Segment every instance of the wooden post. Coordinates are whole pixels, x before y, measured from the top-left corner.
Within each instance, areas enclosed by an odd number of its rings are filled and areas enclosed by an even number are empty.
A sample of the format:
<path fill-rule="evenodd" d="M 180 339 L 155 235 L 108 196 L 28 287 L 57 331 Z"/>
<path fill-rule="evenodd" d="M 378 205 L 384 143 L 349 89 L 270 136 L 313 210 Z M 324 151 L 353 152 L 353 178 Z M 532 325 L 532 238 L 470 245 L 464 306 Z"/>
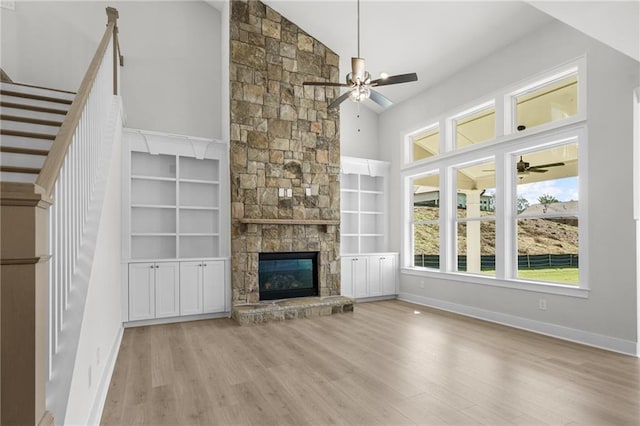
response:
<path fill-rule="evenodd" d="M 53 423 L 53 418 L 46 410 L 45 399 L 46 363 L 47 292 L 48 274 L 48 208 L 51 203 L 37 186 L 32 184 L 0 183 L 2 190 L 0 228 L 2 232 L 0 270 L 2 279 L 0 288 L 1 370 L 1 401 L 0 424 L 15 425 L 48 425 Z"/>
<path fill-rule="evenodd" d="M 112 7 L 107 7 L 106 11 L 108 19 L 107 25 L 113 23 L 113 89 L 113 94 L 116 95 L 118 94 L 118 65 L 119 61 L 118 46 L 118 33 L 117 20 L 119 16 L 118 10 Z"/>

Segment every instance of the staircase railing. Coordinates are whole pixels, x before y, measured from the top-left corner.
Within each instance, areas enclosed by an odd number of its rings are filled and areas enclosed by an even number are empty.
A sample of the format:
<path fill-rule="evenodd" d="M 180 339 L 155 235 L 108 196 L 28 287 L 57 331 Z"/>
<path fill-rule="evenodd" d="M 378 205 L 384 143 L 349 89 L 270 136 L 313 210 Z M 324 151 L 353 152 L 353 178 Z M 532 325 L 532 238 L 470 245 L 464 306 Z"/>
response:
<path fill-rule="evenodd" d="M 97 231 L 97 223 L 92 223 L 91 215 L 99 173 L 105 133 L 109 125 L 110 115 L 114 102 L 113 95 L 119 94 L 119 70 L 123 63 L 118 37 L 117 10 L 110 7 L 106 9 L 108 18 L 107 27 L 94 56 L 36 181 L 46 195 L 54 199 L 49 211 L 49 245 L 51 256 L 49 262 L 48 335 L 47 368 L 47 406 L 59 422 L 63 422 L 70 388 L 85 302 L 92 255 L 88 255 L 87 242 Z"/>

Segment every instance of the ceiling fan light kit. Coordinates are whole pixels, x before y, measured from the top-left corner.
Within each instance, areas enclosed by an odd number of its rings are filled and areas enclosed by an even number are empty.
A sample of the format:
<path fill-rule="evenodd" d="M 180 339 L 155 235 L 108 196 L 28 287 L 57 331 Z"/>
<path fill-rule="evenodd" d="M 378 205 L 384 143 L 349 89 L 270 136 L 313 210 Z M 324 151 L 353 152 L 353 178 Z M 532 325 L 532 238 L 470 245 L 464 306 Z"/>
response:
<path fill-rule="evenodd" d="M 381 78 L 374 80 L 371 79 L 371 74 L 366 70 L 365 61 L 360 55 L 360 2 L 357 0 L 357 29 L 358 57 L 351 57 L 351 67 L 352 71 L 346 75 L 346 83 L 318 82 L 303 82 L 303 85 L 312 86 L 330 86 L 347 87 L 349 90 L 336 98 L 329 104 L 328 108 L 332 109 L 337 107 L 348 98 L 355 102 L 362 102 L 363 100 L 370 99 L 382 107 L 385 108 L 392 105 L 391 101 L 377 91 L 372 90 L 373 87 L 417 81 L 417 74 L 413 73 L 391 76 L 387 76 L 386 73 L 381 74 Z"/>

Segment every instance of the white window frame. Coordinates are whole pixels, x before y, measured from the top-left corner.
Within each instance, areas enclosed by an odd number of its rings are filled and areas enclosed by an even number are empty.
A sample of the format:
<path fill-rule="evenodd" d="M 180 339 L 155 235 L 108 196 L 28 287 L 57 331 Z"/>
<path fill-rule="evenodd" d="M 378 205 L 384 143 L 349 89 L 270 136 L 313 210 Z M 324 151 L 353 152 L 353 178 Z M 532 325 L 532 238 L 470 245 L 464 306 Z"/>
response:
<path fill-rule="evenodd" d="M 587 298 L 589 293 L 587 241 L 588 237 L 587 198 L 588 178 L 586 108 L 586 57 L 581 57 L 499 91 L 466 107 L 429 121 L 431 123 L 440 123 L 440 138 L 441 154 L 415 162 L 405 163 L 401 171 L 403 216 L 401 271 L 404 274 L 545 293 Z M 516 208 L 516 185 L 511 158 L 519 152 L 531 152 L 549 146 L 564 144 L 573 139 L 578 142 L 579 210 L 579 238 L 580 282 L 576 285 L 517 279 Z M 453 193 L 456 198 L 455 170 L 462 165 L 486 161 L 490 157 L 494 158 L 496 170 L 496 207 L 495 212 L 496 234 L 496 272 L 495 277 L 457 272 L 456 237 L 457 224 L 451 198 Z M 412 214 L 413 202 L 411 182 L 414 177 L 422 176 L 435 171 L 440 174 L 440 269 L 413 267 L 413 231 Z M 533 90 L 574 73 L 578 75 L 578 113 L 573 116 L 520 131 L 514 131 L 512 122 L 515 94 L 520 94 L 527 90 Z M 455 150 L 455 119 L 487 107 L 495 99 L 496 139 Z M 418 130 L 407 134 L 406 140 L 411 141 L 410 137 L 431 126 L 423 126 Z M 411 142 L 405 144 L 405 161 L 413 157 L 406 157 L 406 148 L 414 149 Z"/>

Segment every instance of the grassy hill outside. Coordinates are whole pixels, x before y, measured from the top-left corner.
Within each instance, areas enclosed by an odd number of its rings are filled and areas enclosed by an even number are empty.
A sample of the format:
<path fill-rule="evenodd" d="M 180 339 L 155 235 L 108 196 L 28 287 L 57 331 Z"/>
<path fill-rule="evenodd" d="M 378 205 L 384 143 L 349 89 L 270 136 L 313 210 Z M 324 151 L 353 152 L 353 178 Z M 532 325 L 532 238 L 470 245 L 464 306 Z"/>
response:
<path fill-rule="evenodd" d="M 518 253 L 531 255 L 548 254 L 578 254 L 578 227 L 548 219 L 528 219 L 520 221 L 518 240 Z M 415 254 L 434 255 L 439 255 L 437 227 L 431 226 L 421 226 L 416 228 L 415 234 Z M 481 222 L 481 255 L 495 255 L 495 222 Z M 437 218 L 437 208 L 431 207 L 414 207 L 415 220 L 433 220 Z M 459 224 L 458 235 L 458 253 L 462 254 L 466 253 L 466 224 Z M 466 216 L 466 211 L 458 208 L 458 217 Z M 483 211 L 484 216 L 489 214 Z"/>

